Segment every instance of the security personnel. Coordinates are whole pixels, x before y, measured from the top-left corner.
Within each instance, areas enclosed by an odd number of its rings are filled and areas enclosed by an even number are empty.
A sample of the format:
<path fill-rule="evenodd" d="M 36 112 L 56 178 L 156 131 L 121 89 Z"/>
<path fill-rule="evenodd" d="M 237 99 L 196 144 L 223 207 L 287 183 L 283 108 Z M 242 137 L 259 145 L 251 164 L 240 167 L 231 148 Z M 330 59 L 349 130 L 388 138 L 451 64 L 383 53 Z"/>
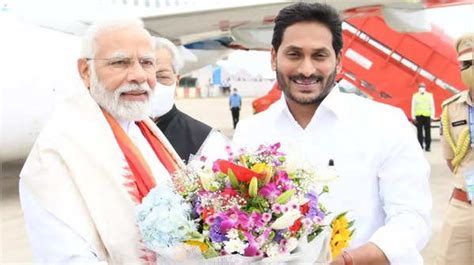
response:
<path fill-rule="evenodd" d="M 413 95 L 412 100 L 412 105 L 411 109 L 412 117 L 417 129 L 417 133 L 418 141 L 423 149 L 423 139 L 425 143 L 425 149 L 428 153 L 430 151 L 431 137 L 431 120 L 434 116 L 435 111 L 434 104 L 433 95 L 426 91 L 426 86 L 424 83 L 420 83 L 418 92 Z M 423 135 L 423 129 L 424 131 L 424 138 Z"/>
<path fill-rule="evenodd" d="M 472 65 L 474 60 L 474 33 L 469 33 L 459 38 L 456 42 L 455 46 L 460 64 L 462 82 L 463 81 L 469 89 L 458 94 L 443 102 L 442 126 L 443 138 L 442 136 L 443 153 L 449 167 L 454 175 L 454 187 L 447 211 L 442 231 L 440 252 L 437 261 L 438 265 L 450 264 L 463 265 L 474 265 L 474 210 L 472 202 L 472 196 L 474 185 L 474 91 L 473 75 L 474 69 Z"/>

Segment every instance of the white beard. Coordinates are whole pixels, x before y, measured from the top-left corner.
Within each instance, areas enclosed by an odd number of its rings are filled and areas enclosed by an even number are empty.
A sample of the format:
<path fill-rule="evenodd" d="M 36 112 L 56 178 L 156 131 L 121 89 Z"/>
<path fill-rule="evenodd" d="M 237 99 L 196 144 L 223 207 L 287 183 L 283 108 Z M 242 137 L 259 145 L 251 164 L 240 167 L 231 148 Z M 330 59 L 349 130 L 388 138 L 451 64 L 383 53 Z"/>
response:
<path fill-rule="evenodd" d="M 98 79 L 94 67 L 91 67 L 91 83 L 90 94 L 95 101 L 110 114 L 115 118 L 122 121 L 139 121 L 144 119 L 149 116 L 151 106 L 150 99 L 153 95 L 153 91 L 146 82 L 139 84 L 130 83 L 121 86 L 114 91 L 108 90 Z M 142 90 L 148 92 L 148 98 L 144 101 L 137 101 L 121 100 L 120 95 L 125 92 L 133 91 L 134 90 Z"/>

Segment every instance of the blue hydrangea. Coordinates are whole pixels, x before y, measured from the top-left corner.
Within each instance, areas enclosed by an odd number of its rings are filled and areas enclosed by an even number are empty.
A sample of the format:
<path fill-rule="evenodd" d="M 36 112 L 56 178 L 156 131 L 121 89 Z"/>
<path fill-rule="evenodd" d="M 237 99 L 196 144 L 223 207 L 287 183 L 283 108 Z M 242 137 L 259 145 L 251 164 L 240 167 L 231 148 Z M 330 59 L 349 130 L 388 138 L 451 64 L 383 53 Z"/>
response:
<path fill-rule="evenodd" d="M 191 208 L 175 190 L 170 183 L 166 185 L 159 185 L 151 190 L 147 196 L 143 200 L 136 210 L 136 216 L 139 228 L 142 235 L 143 241 L 149 249 L 156 251 L 165 247 L 172 247 L 181 243 L 189 238 L 189 234 L 196 229 L 195 223 L 189 219 Z"/>

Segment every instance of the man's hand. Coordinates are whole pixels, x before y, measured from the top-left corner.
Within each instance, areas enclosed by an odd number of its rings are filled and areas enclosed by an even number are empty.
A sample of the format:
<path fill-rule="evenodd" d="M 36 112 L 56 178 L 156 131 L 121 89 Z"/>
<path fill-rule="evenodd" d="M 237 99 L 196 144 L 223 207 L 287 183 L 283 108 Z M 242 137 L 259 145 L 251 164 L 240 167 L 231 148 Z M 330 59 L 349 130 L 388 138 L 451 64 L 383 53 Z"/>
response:
<path fill-rule="evenodd" d="M 347 252 L 352 258 L 354 265 L 389 265 L 389 261 L 385 255 L 379 247 L 372 243 L 367 243 L 359 247 Z M 341 255 L 333 260 L 329 265 L 345 265 L 344 260 Z"/>

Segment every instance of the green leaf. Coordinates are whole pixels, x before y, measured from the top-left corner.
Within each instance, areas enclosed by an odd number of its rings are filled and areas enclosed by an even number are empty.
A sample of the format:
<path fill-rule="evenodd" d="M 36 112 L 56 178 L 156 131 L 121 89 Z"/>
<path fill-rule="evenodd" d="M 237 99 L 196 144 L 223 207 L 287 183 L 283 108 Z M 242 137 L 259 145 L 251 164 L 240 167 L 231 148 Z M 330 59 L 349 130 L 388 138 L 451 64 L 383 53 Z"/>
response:
<path fill-rule="evenodd" d="M 203 253 L 203 256 L 207 259 L 217 257 L 219 256 L 219 253 L 211 247 L 209 247 L 207 251 Z"/>
<path fill-rule="evenodd" d="M 250 197 L 256 197 L 258 192 L 258 181 L 256 177 L 252 177 L 252 178 L 249 185 L 248 192 Z"/>
<path fill-rule="evenodd" d="M 275 202 L 279 204 L 284 204 L 288 202 L 295 193 L 297 191 L 294 189 L 290 189 L 292 190 L 288 190 L 283 193 L 275 199 Z"/>
<path fill-rule="evenodd" d="M 232 188 L 236 189 L 238 187 L 239 183 L 235 175 L 231 169 L 228 169 L 228 170 L 227 174 L 229 179 L 231 183 Z"/>

